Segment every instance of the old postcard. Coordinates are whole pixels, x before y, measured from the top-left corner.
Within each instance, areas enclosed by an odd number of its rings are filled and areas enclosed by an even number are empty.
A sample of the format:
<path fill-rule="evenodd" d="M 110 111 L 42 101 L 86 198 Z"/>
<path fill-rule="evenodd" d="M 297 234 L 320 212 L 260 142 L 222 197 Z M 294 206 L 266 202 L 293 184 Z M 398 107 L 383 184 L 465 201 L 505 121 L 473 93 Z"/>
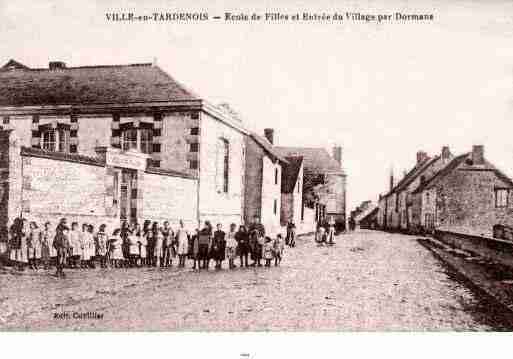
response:
<path fill-rule="evenodd" d="M 513 145 L 511 139 L 513 111 L 513 3 L 509 1 L 318 1 L 310 3 L 298 0 L 256 1 L 92 1 L 0 1 L 0 331 L 203 332 L 412 332 L 511 331 L 513 327 Z M 249 358 L 258 350 L 250 346 L 240 357 Z"/>

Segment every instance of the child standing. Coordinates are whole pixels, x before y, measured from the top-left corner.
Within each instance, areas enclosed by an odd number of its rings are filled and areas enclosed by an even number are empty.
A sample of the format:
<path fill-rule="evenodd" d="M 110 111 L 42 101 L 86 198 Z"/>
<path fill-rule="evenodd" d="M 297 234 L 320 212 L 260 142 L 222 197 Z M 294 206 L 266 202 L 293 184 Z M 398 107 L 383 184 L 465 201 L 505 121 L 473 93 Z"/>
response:
<path fill-rule="evenodd" d="M 55 250 L 52 245 L 53 236 L 50 230 L 50 222 L 46 222 L 44 225 L 44 229 L 41 233 L 41 243 L 42 247 L 41 252 L 41 258 L 44 269 L 49 269 L 51 259 L 52 255 Z"/>
<path fill-rule="evenodd" d="M 37 270 L 38 268 L 38 263 L 41 258 L 42 245 L 41 240 L 41 233 L 36 223 L 32 221 L 29 226 L 30 230 L 27 246 L 28 248 L 28 256 L 29 264 L 32 269 Z"/>
<path fill-rule="evenodd" d="M 225 237 L 225 233 L 222 229 L 222 225 L 217 223 L 217 229 L 214 233 L 212 244 L 212 248 L 211 253 L 212 253 L 212 257 L 215 261 L 215 269 L 221 269 L 223 260 L 224 262 L 225 256 L 226 244 Z"/>
<path fill-rule="evenodd" d="M 283 256 L 284 248 L 284 242 L 281 234 L 278 234 L 274 242 L 273 251 L 274 249 L 275 266 L 278 266 L 281 262 Z"/>
<path fill-rule="evenodd" d="M 161 259 L 163 256 L 163 242 L 164 240 L 163 229 L 158 227 L 158 223 L 154 221 L 153 226 L 154 250 L 153 256 L 154 258 L 154 264 L 156 267 L 160 267 L 162 262 L 161 263 Z"/>
<path fill-rule="evenodd" d="M 86 225 L 82 234 L 82 267 L 85 268 L 94 266 L 92 263 L 92 258 L 94 255 L 94 247 L 93 226 L 91 225 Z"/>
<path fill-rule="evenodd" d="M 185 261 L 188 251 L 189 234 L 187 230 L 184 228 L 184 224 L 182 220 L 180 220 L 179 225 L 179 227 L 176 234 L 177 248 L 177 252 L 179 259 L 179 264 L 178 266 L 182 268 L 185 267 Z"/>
<path fill-rule="evenodd" d="M 236 238 L 236 225 L 237 224 L 233 223 L 230 226 L 230 230 L 227 235 L 226 238 L 226 259 L 228 260 L 229 264 L 229 268 L 231 269 L 235 268 L 234 259 L 235 261 L 237 245 L 238 245 Z"/>
<path fill-rule="evenodd" d="M 81 242 L 80 240 L 81 234 L 78 229 L 78 222 L 72 222 L 72 226 L 71 231 L 69 235 L 70 247 L 70 266 L 75 267 L 73 268 L 78 268 L 81 257 Z"/>
<path fill-rule="evenodd" d="M 263 247 L 263 257 L 265 260 L 265 265 L 266 267 L 270 267 L 274 254 L 273 248 L 273 244 L 270 237 L 265 237 L 265 241 Z"/>
<path fill-rule="evenodd" d="M 101 224 L 98 232 L 96 235 L 96 253 L 99 258 L 101 268 L 106 268 L 107 266 L 107 249 L 108 241 L 106 231 L 105 233 L 106 226 L 105 224 Z"/>
<path fill-rule="evenodd" d="M 120 234 L 121 230 L 118 228 L 113 232 L 113 236 L 111 240 L 111 259 L 113 267 L 120 267 L 122 264 L 123 258 L 123 247 L 122 249 L 123 242 Z"/>
<path fill-rule="evenodd" d="M 137 236 L 137 229 L 136 225 L 132 225 L 129 232 L 128 236 L 129 252 L 129 263 L 130 267 L 137 266 L 139 254 L 139 244 Z"/>
<path fill-rule="evenodd" d="M 139 254 L 141 261 L 141 265 L 147 265 L 147 248 L 148 242 L 147 240 L 148 232 L 141 231 L 140 225 L 137 225 L 137 228 L 136 233 L 139 244 Z"/>

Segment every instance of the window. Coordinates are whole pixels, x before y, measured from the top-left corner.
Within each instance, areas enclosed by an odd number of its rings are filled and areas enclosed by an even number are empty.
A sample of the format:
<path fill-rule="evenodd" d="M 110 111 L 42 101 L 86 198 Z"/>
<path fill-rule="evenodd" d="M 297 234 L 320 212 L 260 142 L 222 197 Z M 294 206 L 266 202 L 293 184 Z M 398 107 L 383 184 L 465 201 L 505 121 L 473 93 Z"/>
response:
<path fill-rule="evenodd" d="M 137 149 L 137 129 L 129 129 L 122 132 L 122 150 L 127 151 L 131 149 Z"/>
<path fill-rule="evenodd" d="M 70 134 L 69 130 L 63 129 L 52 129 L 41 132 L 41 148 L 46 151 L 63 152 L 70 152 L 70 142 L 69 140 Z"/>
<path fill-rule="evenodd" d="M 279 169 L 275 168 L 275 185 L 279 184 L 278 183 L 278 170 Z"/>
<path fill-rule="evenodd" d="M 395 199 L 395 212 L 398 212 L 399 208 L 399 194 L 396 194 Z"/>
<path fill-rule="evenodd" d="M 199 135 L 199 127 L 194 127 L 190 129 L 190 133 L 191 135 L 195 135 L 195 136 Z"/>
<path fill-rule="evenodd" d="M 122 148 L 125 152 L 131 149 L 136 149 L 143 153 L 151 154 L 153 150 L 153 133 L 152 129 L 140 129 L 130 128 L 122 131 Z"/>
<path fill-rule="evenodd" d="M 8 124 L 10 123 L 10 119 L 9 116 L 5 116 L 4 118 L 3 116 L 3 124 Z"/>
<path fill-rule="evenodd" d="M 509 190 L 507 189 L 495 189 L 495 207 L 498 208 L 508 207 L 509 201 L 508 199 L 509 195 Z"/>
<path fill-rule="evenodd" d="M 190 152 L 199 152 L 199 143 L 191 143 L 190 146 Z"/>
<path fill-rule="evenodd" d="M 425 214 L 425 224 L 426 228 L 431 230 L 434 229 L 434 215 L 432 213 L 429 213 Z"/>
<path fill-rule="evenodd" d="M 153 145 L 153 131 L 150 129 L 139 129 L 140 135 L 140 151 L 143 153 L 150 154 L 152 153 Z"/>
<path fill-rule="evenodd" d="M 216 180 L 217 188 L 218 192 L 228 193 L 229 187 L 229 142 L 225 139 L 219 138 L 217 144 L 217 164 L 216 168 L 217 176 Z"/>
<path fill-rule="evenodd" d="M 277 199 L 274 199 L 273 208 L 273 212 L 276 216 L 277 212 Z"/>
<path fill-rule="evenodd" d="M 43 132 L 41 137 L 42 139 L 42 149 L 46 151 L 55 151 L 56 146 L 55 137 L 55 131 L 53 130 L 49 130 L 51 131 L 47 131 Z"/>
<path fill-rule="evenodd" d="M 301 205 L 301 221 L 305 220 L 304 219 L 304 211 L 305 207 L 303 202 Z"/>
<path fill-rule="evenodd" d="M 189 168 L 192 169 L 198 169 L 198 161 L 196 160 L 189 160 Z"/>

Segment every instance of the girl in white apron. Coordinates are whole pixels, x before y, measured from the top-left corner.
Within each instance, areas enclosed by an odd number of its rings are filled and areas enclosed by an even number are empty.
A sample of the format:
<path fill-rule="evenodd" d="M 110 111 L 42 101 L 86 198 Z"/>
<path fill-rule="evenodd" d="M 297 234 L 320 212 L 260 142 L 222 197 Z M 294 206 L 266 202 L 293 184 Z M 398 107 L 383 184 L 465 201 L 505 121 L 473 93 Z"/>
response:
<path fill-rule="evenodd" d="M 132 266 L 137 265 L 138 261 L 139 253 L 139 247 L 137 235 L 137 229 L 135 226 L 131 226 L 128 234 L 129 254 L 129 265 Z"/>
<path fill-rule="evenodd" d="M 141 265 L 145 266 L 146 264 L 147 266 L 147 247 L 148 243 L 147 238 L 149 232 L 145 233 L 144 233 L 140 230 L 140 226 L 138 225 L 137 233 L 138 237 L 139 245 L 139 255 L 141 259 Z"/>
<path fill-rule="evenodd" d="M 107 225 L 103 224 L 101 225 L 100 225 L 98 233 L 96 235 L 96 256 L 97 254 L 99 261 L 100 259 L 100 264 L 101 268 L 106 268 L 107 266 L 107 262 L 108 256 L 107 258 L 108 250 L 108 240 L 107 235 L 105 230 Z"/>
<path fill-rule="evenodd" d="M 179 267 L 185 267 L 185 263 L 186 257 L 188 253 L 189 239 L 189 235 L 188 231 L 184 228 L 184 224 L 182 220 L 180 220 L 179 225 L 179 227 L 176 234 L 177 246 L 177 253 L 179 257 Z"/>
<path fill-rule="evenodd" d="M 120 235 L 120 229 L 116 229 L 113 233 L 113 237 L 111 239 L 111 257 L 112 265 L 115 267 L 120 267 L 124 258 L 123 256 L 122 245 L 122 239 Z"/>

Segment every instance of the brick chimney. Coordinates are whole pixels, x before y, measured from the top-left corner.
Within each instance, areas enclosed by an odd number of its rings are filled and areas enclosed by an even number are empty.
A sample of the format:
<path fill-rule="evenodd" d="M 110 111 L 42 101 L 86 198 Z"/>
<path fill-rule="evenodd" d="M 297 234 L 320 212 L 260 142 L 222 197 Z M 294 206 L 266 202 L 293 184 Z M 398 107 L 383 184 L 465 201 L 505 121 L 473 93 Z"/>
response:
<path fill-rule="evenodd" d="M 441 156 L 442 160 L 447 160 L 451 157 L 451 153 L 449 148 L 448 146 L 444 146 L 442 147 Z"/>
<path fill-rule="evenodd" d="M 334 146 L 332 150 L 333 157 L 341 166 L 342 164 L 342 147 L 340 146 Z"/>
<path fill-rule="evenodd" d="M 480 165 L 484 164 L 484 146 L 482 145 L 474 145 L 472 151 L 472 161 L 474 165 Z"/>
<path fill-rule="evenodd" d="M 419 164 L 425 161 L 428 157 L 427 153 L 423 151 L 418 151 L 416 155 L 417 159 L 417 164 Z"/>
<path fill-rule="evenodd" d="M 272 144 L 274 144 L 274 129 L 270 128 L 266 128 L 265 130 L 264 128 L 264 134 L 267 140 Z"/>
<path fill-rule="evenodd" d="M 389 182 L 390 188 L 390 192 L 394 187 L 394 177 L 392 168 L 390 172 Z"/>
<path fill-rule="evenodd" d="M 51 70 L 62 69 L 66 68 L 66 66 L 65 62 L 59 61 L 52 61 L 50 62 L 49 63 L 49 69 Z"/>

